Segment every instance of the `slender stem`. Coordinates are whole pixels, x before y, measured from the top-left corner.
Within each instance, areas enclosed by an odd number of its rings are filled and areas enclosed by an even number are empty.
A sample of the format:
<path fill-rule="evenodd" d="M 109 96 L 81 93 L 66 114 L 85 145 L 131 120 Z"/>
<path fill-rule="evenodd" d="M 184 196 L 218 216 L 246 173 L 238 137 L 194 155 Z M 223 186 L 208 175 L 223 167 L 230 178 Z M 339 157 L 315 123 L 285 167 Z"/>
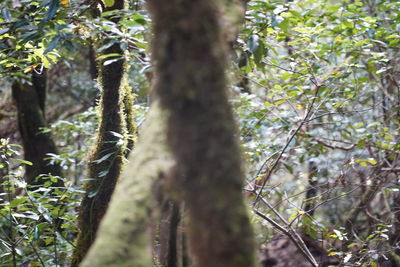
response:
<path fill-rule="evenodd" d="M 287 236 L 291 240 L 292 240 L 295 245 L 300 251 L 303 255 L 312 265 L 312 266 L 317 267 L 319 266 L 317 262 L 308 249 L 304 243 L 304 242 L 292 228 L 283 226 L 276 222 L 272 219 L 266 215 L 256 210 L 253 210 L 256 214 L 270 223 Z"/>
<path fill-rule="evenodd" d="M 261 188 L 258 190 L 257 195 L 253 203 L 253 207 L 257 204 L 261 194 L 266 185 L 267 181 L 268 181 L 270 176 L 274 170 L 277 166 L 286 150 L 289 146 L 292 141 L 303 126 L 306 123 L 310 116 L 314 105 L 318 95 L 319 89 L 321 85 L 317 83 L 315 79 L 310 81 L 314 84 L 315 93 L 307 111 L 303 119 L 298 126 L 293 132 L 279 154 L 277 158 L 274 162 L 272 166 L 267 170 L 266 174 L 262 177 L 263 182 Z"/>
<path fill-rule="evenodd" d="M 33 250 L 35 254 L 40 262 L 42 266 L 43 267 L 45 267 L 45 265 L 41 257 L 40 256 L 40 255 L 35 247 L 32 243 L 33 242 L 29 242 L 29 244 Z"/>

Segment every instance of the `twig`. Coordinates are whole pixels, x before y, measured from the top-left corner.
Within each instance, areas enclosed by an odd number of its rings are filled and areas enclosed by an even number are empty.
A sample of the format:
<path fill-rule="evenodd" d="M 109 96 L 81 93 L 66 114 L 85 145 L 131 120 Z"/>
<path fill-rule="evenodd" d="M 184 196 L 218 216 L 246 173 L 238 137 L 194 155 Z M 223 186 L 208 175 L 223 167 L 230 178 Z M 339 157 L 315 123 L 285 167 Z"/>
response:
<path fill-rule="evenodd" d="M 292 228 L 287 220 L 270 204 L 267 200 L 262 197 L 259 197 L 266 206 L 281 220 L 284 225 L 285 226 L 282 226 L 278 223 L 273 220 L 266 215 L 260 212 L 253 207 L 254 212 L 271 223 L 281 231 L 288 235 L 290 239 L 294 242 L 296 246 L 306 258 L 314 267 L 318 267 L 318 264 L 299 234 Z M 255 193 L 255 189 L 253 187 L 253 193 Z"/>
<path fill-rule="evenodd" d="M 270 176 L 274 170 L 277 166 L 286 150 L 289 146 L 294 138 L 301 129 L 303 126 L 307 121 L 313 109 L 313 107 L 317 97 L 319 89 L 321 86 L 313 81 L 315 88 L 315 93 L 311 103 L 303 119 L 298 126 L 293 132 L 292 134 L 288 139 L 288 140 L 275 161 L 272 166 L 268 170 L 264 176 L 262 177 L 263 183 L 257 194 L 256 198 L 253 203 L 253 207 L 256 205 L 265 186 Z"/>
<path fill-rule="evenodd" d="M 303 255 L 312 265 L 312 266 L 317 267 L 319 266 L 317 262 L 308 249 L 304 243 L 304 242 L 292 228 L 287 228 L 283 226 L 282 226 L 266 215 L 256 210 L 253 210 L 256 214 L 270 223 L 287 236 L 295 245 L 300 251 Z"/>
<path fill-rule="evenodd" d="M 37 250 L 33 244 L 31 243 L 33 242 L 29 242 L 29 244 L 33 250 L 40 262 L 42 266 L 43 267 L 45 267 L 45 265 Z"/>
<path fill-rule="evenodd" d="M 348 151 L 353 150 L 356 145 L 357 144 L 353 144 L 347 147 L 345 147 L 334 145 L 329 144 L 319 139 L 314 137 L 314 140 L 318 142 L 320 144 L 326 147 L 333 149 L 338 149 Z"/>

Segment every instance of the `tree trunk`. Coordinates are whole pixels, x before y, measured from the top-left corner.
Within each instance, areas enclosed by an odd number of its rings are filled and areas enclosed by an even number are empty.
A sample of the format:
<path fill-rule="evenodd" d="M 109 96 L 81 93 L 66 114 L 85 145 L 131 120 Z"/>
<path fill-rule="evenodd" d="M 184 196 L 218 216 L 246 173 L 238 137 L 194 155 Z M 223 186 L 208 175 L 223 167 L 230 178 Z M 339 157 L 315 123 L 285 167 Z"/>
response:
<path fill-rule="evenodd" d="M 126 266 L 145 267 L 152 266 L 150 234 L 148 230 L 148 226 L 159 190 L 166 189 L 172 199 L 179 203 L 184 202 L 188 216 L 186 225 L 192 266 L 224 267 L 255 266 L 253 235 L 242 193 L 242 181 L 243 177 L 239 147 L 235 135 L 236 128 L 227 98 L 225 73 L 229 31 L 221 31 L 220 11 L 223 4 L 233 2 L 205 0 L 200 1 L 178 0 L 167 1 L 153 0 L 147 2 L 153 15 L 154 32 L 153 53 L 155 65 L 154 86 L 155 100 L 138 144 L 130 158 L 131 163 L 125 171 L 113 197 L 110 207 L 100 227 L 98 237 L 81 266 Z M 225 10 L 233 17 L 241 13 L 230 5 L 226 5 Z"/>
<path fill-rule="evenodd" d="M 318 190 L 317 188 L 318 182 L 316 177 L 318 170 L 316 163 L 310 160 L 309 159 L 308 166 L 308 185 L 306 191 L 306 193 L 304 211 L 308 213 L 308 216 L 314 217 L 314 211 L 316 200 L 314 199 L 317 195 Z"/>
<path fill-rule="evenodd" d="M 49 179 L 38 177 L 41 174 L 49 174 L 53 176 L 61 176 L 61 167 L 57 164 L 50 164 L 47 153 L 51 153 L 56 154 L 57 152 L 55 144 L 49 133 L 42 132 L 42 128 L 46 127 L 45 116 L 45 104 L 47 85 L 46 73 L 44 71 L 41 75 L 34 73 L 32 75 L 32 85 L 20 82 L 15 82 L 12 86 L 12 94 L 17 107 L 18 124 L 23 146 L 25 160 L 30 161 L 33 165 L 26 165 L 26 171 L 25 175 L 27 183 L 31 185 L 41 185 Z M 63 181 L 58 179 L 54 186 L 63 186 Z"/>
<path fill-rule="evenodd" d="M 99 79 L 102 89 L 102 95 L 100 100 L 101 114 L 101 119 L 97 139 L 96 146 L 89 162 L 89 178 L 93 179 L 85 184 L 86 193 L 82 201 L 79 216 L 79 227 L 80 231 L 77 239 L 71 266 L 76 266 L 80 263 L 94 241 L 99 224 L 105 213 L 117 182 L 119 178 L 124 159 L 129 152 L 133 145 L 134 136 L 136 129 L 133 119 L 133 98 L 131 88 L 128 86 L 126 78 L 127 70 L 126 61 L 125 57 L 122 59 L 107 65 L 101 65 L 99 69 Z M 105 54 L 117 53 L 122 55 L 124 54 L 118 42 L 104 51 Z M 106 10 L 124 9 L 124 0 L 117 0 L 113 6 Z"/>
<path fill-rule="evenodd" d="M 139 141 L 130 157 L 130 163 L 124 170 L 112 198 L 109 209 L 100 226 L 97 238 L 81 266 L 92 267 L 112 266 L 125 267 L 123 266 L 146 267 L 152 266 L 151 248 L 152 244 L 150 228 L 150 222 L 156 213 L 156 204 L 163 178 L 174 164 L 166 144 L 165 125 L 165 118 L 169 115 L 165 110 L 161 110 L 156 100 L 150 110 L 139 137 Z"/>
<path fill-rule="evenodd" d="M 243 177 L 240 153 L 235 134 L 236 128 L 227 98 L 225 72 L 228 47 L 225 36 L 227 31 L 222 31 L 219 11 L 224 1 L 204 0 L 200 1 L 178 0 L 169 1 L 151 0 L 149 6 L 152 13 L 155 36 L 153 47 L 156 80 L 155 89 L 163 108 L 171 112 L 167 128 L 167 139 L 177 163 L 177 174 L 166 182 L 168 190 L 177 201 L 184 201 L 188 212 L 186 228 L 193 266 L 224 267 L 255 266 L 253 235 L 242 194 L 242 181 Z M 232 11 L 229 7 L 224 10 Z"/>
<path fill-rule="evenodd" d="M 168 267 L 176 267 L 180 266 L 179 263 L 178 232 L 179 228 L 180 216 L 179 206 L 177 204 L 170 201 L 164 201 L 161 207 L 160 216 L 160 222 L 156 233 L 158 242 L 157 241 L 158 245 L 155 250 L 156 252 L 154 256 L 157 256 L 158 262 L 161 266 Z"/>

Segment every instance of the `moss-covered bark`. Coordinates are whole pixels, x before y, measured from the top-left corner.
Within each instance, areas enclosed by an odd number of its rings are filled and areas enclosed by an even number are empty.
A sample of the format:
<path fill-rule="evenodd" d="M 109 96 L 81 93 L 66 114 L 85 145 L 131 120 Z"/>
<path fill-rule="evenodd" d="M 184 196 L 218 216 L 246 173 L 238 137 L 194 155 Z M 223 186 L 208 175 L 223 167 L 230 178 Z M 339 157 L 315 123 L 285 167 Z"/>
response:
<path fill-rule="evenodd" d="M 45 104 L 47 85 L 45 73 L 41 75 L 32 74 L 31 84 L 19 82 L 13 82 L 12 89 L 13 97 L 17 107 L 18 124 L 23 146 L 24 154 L 24 158 L 32 163 L 32 165 L 26 165 L 26 171 L 25 176 L 28 184 L 35 185 L 39 185 L 44 183 L 45 179 L 37 178 L 41 174 L 50 174 L 54 176 L 61 176 L 61 167 L 57 164 L 51 164 L 46 153 L 57 153 L 55 144 L 49 133 L 42 132 L 42 128 L 46 127 L 45 115 Z M 58 180 L 55 186 L 63 186 L 62 180 Z"/>
<path fill-rule="evenodd" d="M 155 35 L 153 50 L 155 66 L 154 86 L 156 103 L 152 107 L 139 141 L 119 182 L 106 215 L 101 224 L 97 238 L 81 266 L 124 266 L 145 267 L 152 266 L 151 251 L 151 240 L 148 225 L 154 211 L 158 190 L 166 188 L 170 198 L 180 203 L 184 202 L 188 216 L 186 224 L 192 257 L 192 266 L 223 267 L 247 267 L 256 266 L 254 251 L 253 235 L 242 193 L 242 180 L 243 176 L 239 149 L 235 135 L 235 126 L 227 97 L 225 74 L 227 46 L 227 31 L 221 32 L 220 16 L 221 6 L 232 1 L 194 0 L 174 0 L 170 1 L 150 0 L 149 5 L 153 14 Z M 234 10 L 229 6 L 225 9 L 233 16 Z"/>
<path fill-rule="evenodd" d="M 134 118 L 135 113 L 134 106 L 134 95 L 132 91 L 132 88 L 128 86 L 128 85 L 125 81 L 125 93 L 123 101 L 123 109 L 126 126 L 127 132 L 128 134 L 127 139 L 127 143 L 125 153 L 126 158 L 129 154 L 133 147 L 136 140 L 136 135 L 137 131 L 136 124 Z"/>
<path fill-rule="evenodd" d="M 133 100 L 132 91 L 127 83 L 126 76 L 127 70 L 125 57 L 122 59 L 107 65 L 100 65 L 99 70 L 99 80 L 102 90 L 100 102 L 101 118 L 98 132 L 96 145 L 89 161 L 89 178 L 92 179 L 85 184 L 86 193 L 82 201 L 79 214 L 79 232 L 72 260 L 72 266 L 77 266 L 81 261 L 94 241 L 99 224 L 105 213 L 119 177 L 123 163 L 125 157 L 133 146 L 134 137 L 136 129 L 133 119 Z M 117 53 L 124 55 L 118 42 L 104 51 L 105 54 Z M 124 9 L 124 0 L 116 0 L 114 5 L 106 10 Z"/>
<path fill-rule="evenodd" d="M 188 212 L 187 229 L 193 266 L 223 267 L 227 266 L 232 267 L 255 266 L 253 235 L 242 193 L 242 180 L 243 176 L 239 149 L 235 134 L 236 128 L 227 98 L 225 72 L 228 47 L 225 34 L 230 31 L 222 30 L 219 12 L 221 5 L 228 4 L 227 11 L 233 15 L 237 14 L 232 8 L 233 1 L 198 0 L 174 0 L 166 2 L 161 0 L 148 0 L 149 6 L 152 13 L 155 36 L 153 44 L 156 83 L 154 88 L 163 108 L 171 112 L 167 129 L 167 139 L 178 165 L 177 169 L 179 174 L 169 181 L 170 191 L 177 201 L 184 201 Z"/>
<path fill-rule="evenodd" d="M 88 267 L 116 266 L 121 267 L 147 267 L 152 266 L 151 247 L 152 243 L 150 236 L 149 224 L 156 205 L 156 198 L 164 177 L 174 164 L 168 151 L 165 133 L 165 119 L 169 114 L 165 111 L 160 109 L 157 102 L 152 106 L 135 149 L 129 158 L 130 163 L 124 170 L 116 189 L 106 215 L 102 221 L 97 238 L 81 266 Z"/>

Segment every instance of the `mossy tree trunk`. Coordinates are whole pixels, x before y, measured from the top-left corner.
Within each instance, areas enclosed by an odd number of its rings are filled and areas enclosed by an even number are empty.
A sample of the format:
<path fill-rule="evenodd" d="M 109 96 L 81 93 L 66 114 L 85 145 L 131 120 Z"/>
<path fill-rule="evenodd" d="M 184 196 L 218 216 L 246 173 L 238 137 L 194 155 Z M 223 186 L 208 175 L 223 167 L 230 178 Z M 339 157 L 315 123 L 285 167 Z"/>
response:
<path fill-rule="evenodd" d="M 104 266 L 133 267 L 147 267 L 152 266 L 153 261 L 151 256 L 152 246 L 150 223 L 153 219 L 158 222 L 158 216 L 157 207 L 164 194 L 160 192 L 163 182 L 163 178 L 168 175 L 174 163 L 166 143 L 166 122 L 165 118 L 169 116 L 167 110 L 161 110 L 158 101 L 154 101 L 139 136 L 139 140 L 129 158 L 129 164 L 124 170 L 114 193 L 110 205 L 104 218 L 101 223 L 97 238 L 81 265 L 88 267 L 96 266 L 100 267 Z"/>
<path fill-rule="evenodd" d="M 97 230 L 100 222 L 106 212 L 110 199 L 120 175 L 123 162 L 133 145 L 134 136 L 136 129 L 133 119 L 133 98 L 131 89 L 128 85 L 126 76 L 127 72 L 126 59 L 119 43 L 116 43 L 105 50 L 104 54 L 118 53 L 122 55 L 123 59 L 117 61 L 107 65 L 100 65 L 99 70 L 99 80 L 102 90 L 100 105 L 101 118 L 97 136 L 97 140 L 96 145 L 89 161 L 89 178 L 92 179 L 85 184 L 86 193 L 82 201 L 80 209 L 78 222 L 80 231 L 76 243 L 76 247 L 73 254 L 72 262 L 71 266 L 77 266 L 86 254 L 95 239 Z M 124 0 L 116 0 L 112 7 L 105 9 L 105 11 L 123 9 L 125 5 Z"/>
<path fill-rule="evenodd" d="M 33 185 L 41 185 L 48 180 L 37 176 L 41 174 L 49 174 L 53 176 L 61 176 L 61 167 L 57 164 L 50 164 L 47 153 L 57 153 L 55 144 L 50 134 L 42 131 L 42 128 L 46 127 L 45 114 L 45 105 L 47 86 L 47 79 L 45 70 L 41 75 L 32 73 L 31 84 L 20 82 L 14 82 L 12 86 L 12 94 L 17 107 L 18 124 L 23 146 L 25 160 L 30 161 L 33 165 L 26 165 L 26 171 L 25 176 L 28 184 Z M 53 186 L 63 186 L 63 182 L 59 179 Z"/>
<path fill-rule="evenodd" d="M 154 87 L 155 99 L 136 148 L 130 158 L 130 163 L 117 187 L 106 215 L 101 224 L 97 239 L 83 262 L 82 266 L 127 266 L 144 267 L 152 266 L 150 233 L 148 229 L 160 191 L 162 196 L 167 192 L 170 198 L 179 203 L 184 203 L 187 210 L 186 227 L 193 266 L 223 267 L 256 266 L 253 235 L 242 193 L 242 182 L 243 176 L 239 149 L 235 134 L 236 128 L 227 98 L 225 72 L 228 47 L 226 36 L 227 32 L 222 32 L 219 17 L 220 5 L 230 5 L 233 1 L 197 0 L 174 0 L 170 1 L 148 0 L 149 6 L 153 16 L 154 30 L 153 55 L 155 64 Z M 227 8 L 229 15 L 236 16 L 239 12 Z"/>
<path fill-rule="evenodd" d="M 203 0 L 199 1 L 179 0 L 166 1 L 156 0 L 148 0 L 153 17 L 155 35 L 153 51 L 155 64 L 156 92 L 163 108 L 171 112 L 167 125 L 167 139 L 173 155 L 177 162 L 176 175 L 166 182 L 169 191 L 176 200 L 185 203 L 188 215 L 186 227 L 193 266 L 224 267 L 255 266 L 253 235 L 242 193 L 242 180 L 244 176 L 241 167 L 240 150 L 235 136 L 236 128 L 227 97 L 225 76 L 227 52 L 229 48 L 226 42 L 225 31 L 221 29 L 219 10 L 227 1 Z M 226 7 L 226 11 L 235 12 Z"/>

